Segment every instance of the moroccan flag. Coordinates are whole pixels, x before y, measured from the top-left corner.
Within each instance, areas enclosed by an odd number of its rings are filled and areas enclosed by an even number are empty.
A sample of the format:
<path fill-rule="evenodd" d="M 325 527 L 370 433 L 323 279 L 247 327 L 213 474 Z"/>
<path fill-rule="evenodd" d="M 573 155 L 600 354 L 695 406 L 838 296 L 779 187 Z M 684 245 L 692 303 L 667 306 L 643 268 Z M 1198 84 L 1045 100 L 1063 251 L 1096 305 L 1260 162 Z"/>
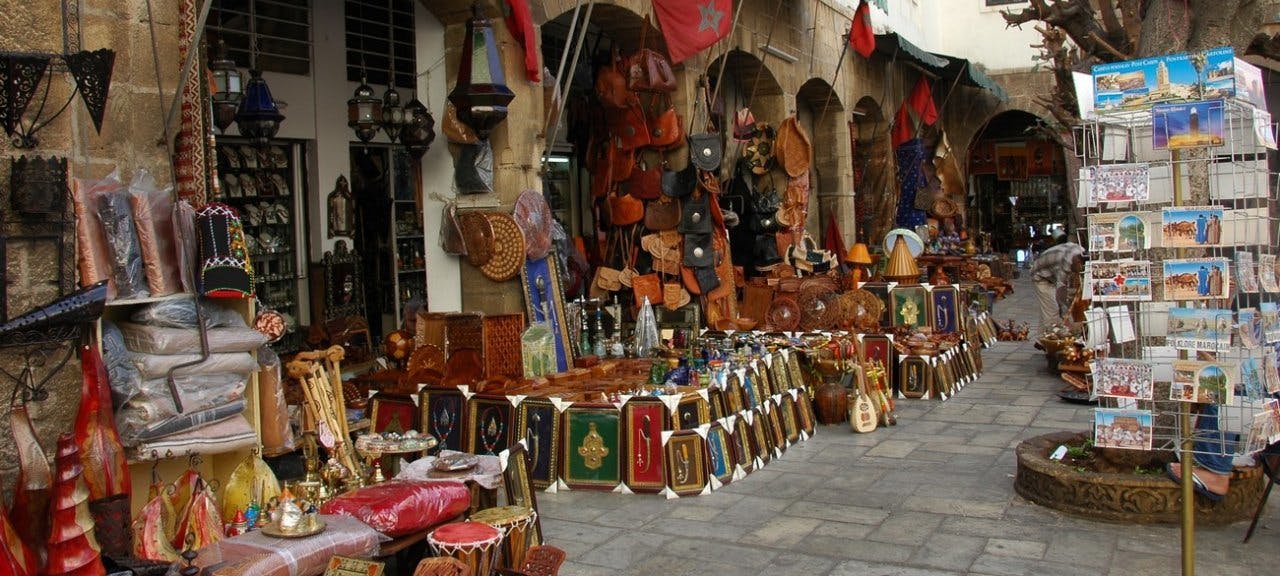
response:
<path fill-rule="evenodd" d="M 911 139 L 914 135 L 914 131 L 911 118 L 907 109 L 907 104 L 905 101 L 900 107 L 896 114 L 892 130 L 891 137 L 892 146 L 896 148 L 903 143 Z"/>
<path fill-rule="evenodd" d="M 849 37 L 850 43 L 853 49 L 865 58 L 869 58 L 874 50 L 876 44 L 874 32 L 872 28 L 869 7 L 867 0 L 861 0 L 852 21 L 852 25 Z"/>
<path fill-rule="evenodd" d="M 729 34 L 732 23 L 732 0 L 653 0 L 653 5 L 666 41 L 669 57 L 673 63 L 678 63 L 709 47 L 722 38 Z"/>
<path fill-rule="evenodd" d="M 932 94 L 926 77 L 922 75 L 919 78 L 907 102 L 911 107 L 923 121 L 927 125 L 933 125 L 938 119 L 938 112 L 932 98 Z"/>

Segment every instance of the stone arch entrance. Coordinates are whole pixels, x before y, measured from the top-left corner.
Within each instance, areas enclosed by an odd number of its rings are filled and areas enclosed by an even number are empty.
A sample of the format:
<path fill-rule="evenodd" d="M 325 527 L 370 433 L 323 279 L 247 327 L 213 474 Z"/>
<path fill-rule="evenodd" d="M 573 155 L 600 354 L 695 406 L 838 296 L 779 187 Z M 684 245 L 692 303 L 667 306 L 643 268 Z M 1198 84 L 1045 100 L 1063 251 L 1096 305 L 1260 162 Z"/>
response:
<path fill-rule="evenodd" d="M 998 252 L 1015 254 L 1020 250 L 1039 250 L 1050 245 L 1054 229 L 1069 231 L 1073 207 L 1067 177 L 1067 160 L 1061 145 L 1037 128 L 1046 124 L 1040 116 L 1024 110 L 1006 110 L 992 116 L 974 136 L 967 153 L 967 170 L 972 184 L 969 199 L 971 229 L 979 231 L 978 245 Z"/>
<path fill-rule="evenodd" d="M 777 78 L 763 61 L 754 55 L 738 50 L 733 50 L 712 61 L 705 71 L 714 83 L 718 78 L 724 60 L 723 86 L 719 91 L 719 98 L 723 104 L 724 123 L 731 126 L 734 112 L 743 107 L 749 107 L 757 120 L 769 122 L 775 126 L 791 112 L 786 103 L 784 91 Z M 735 150 L 731 146 L 727 158 L 736 158 Z"/>
<path fill-rule="evenodd" d="M 834 214 L 842 235 L 841 241 L 847 246 L 853 238 L 856 224 L 853 220 L 852 180 L 849 165 L 849 140 L 843 103 L 827 81 L 820 78 L 811 78 L 800 86 L 796 94 L 796 112 L 799 122 L 809 133 L 814 145 L 810 182 L 809 211 L 806 227 L 819 242 L 825 241 L 826 226 L 829 215 Z"/>
<path fill-rule="evenodd" d="M 895 190 L 893 152 L 890 140 L 890 123 L 879 102 L 869 95 L 858 100 L 852 111 L 849 128 L 852 138 L 853 182 L 856 193 L 855 204 L 856 210 L 857 240 L 876 246 L 893 225 L 897 195 Z"/>

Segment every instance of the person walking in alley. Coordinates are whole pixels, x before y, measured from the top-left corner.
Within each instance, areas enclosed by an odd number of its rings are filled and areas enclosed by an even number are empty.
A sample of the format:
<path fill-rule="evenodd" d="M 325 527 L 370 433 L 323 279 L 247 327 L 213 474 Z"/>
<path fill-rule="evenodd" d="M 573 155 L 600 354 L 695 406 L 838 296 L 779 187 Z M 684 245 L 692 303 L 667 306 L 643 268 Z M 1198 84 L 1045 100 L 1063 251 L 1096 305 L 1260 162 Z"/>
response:
<path fill-rule="evenodd" d="M 1062 308 L 1063 304 L 1058 297 L 1058 288 L 1067 285 L 1072 274 L 1076 274 L 1083 270 L 1085 251 L 1080 245 L 1070 241 L 1065 231 L 1056 230 L 1054 234 L 1056 245 L 1044 251 L 1036 257 L 1032 269 L 1032 274 L 1036 289 L 1041 315 L 1040 334 L 1044 333 L 1055 324 L 1063 322 Z"/>

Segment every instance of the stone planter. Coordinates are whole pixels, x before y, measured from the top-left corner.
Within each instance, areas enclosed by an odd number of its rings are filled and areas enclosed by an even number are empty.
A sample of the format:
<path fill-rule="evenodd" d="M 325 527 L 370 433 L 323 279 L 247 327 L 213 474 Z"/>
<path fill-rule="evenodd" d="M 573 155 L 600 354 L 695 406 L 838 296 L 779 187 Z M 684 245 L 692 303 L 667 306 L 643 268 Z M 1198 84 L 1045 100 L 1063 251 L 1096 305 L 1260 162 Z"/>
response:
<path fill-rule="evenodd" d="M 1018 465 L 1014 489 L 1021 496 L 1037 504 L 1072 514 L 1099 520 L 1128 523 L 1180 523 L 1181 487 L 1163 476 L 1111 473 L 1081 472 L 1059 462 L 1049 460 L 1048 455 L 1060 445 L 1080 443 L 1086 435 L 1075 432 L 1058 432 L 1032 438 L 1020 443 L 1016 450 Z M 1222 525 L 1250 518 L 1265 486 L 1264 477 L 1258 466 L 1247 468 L 1237 468 L 1232 475 L 1230 491 L 1225 499 L 1213 504 L 1200 496 L 1195 497 L 1196 523 L 1204 525 Z"/>

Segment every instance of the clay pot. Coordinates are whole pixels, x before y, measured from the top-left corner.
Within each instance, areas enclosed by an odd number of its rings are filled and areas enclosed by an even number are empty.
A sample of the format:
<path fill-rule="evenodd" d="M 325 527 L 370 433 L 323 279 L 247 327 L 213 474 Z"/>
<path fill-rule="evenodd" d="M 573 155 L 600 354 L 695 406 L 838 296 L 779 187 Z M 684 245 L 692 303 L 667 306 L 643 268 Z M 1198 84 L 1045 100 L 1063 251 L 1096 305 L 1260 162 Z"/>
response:
<path fill-rule="evenodd" d="M 827 381 L 816 389 L 814 396 L 818 421 L 823 424 L 839 424 L 845 422 L 848 416 L 848 393 L 842 384 L 835 381 Z"/>

